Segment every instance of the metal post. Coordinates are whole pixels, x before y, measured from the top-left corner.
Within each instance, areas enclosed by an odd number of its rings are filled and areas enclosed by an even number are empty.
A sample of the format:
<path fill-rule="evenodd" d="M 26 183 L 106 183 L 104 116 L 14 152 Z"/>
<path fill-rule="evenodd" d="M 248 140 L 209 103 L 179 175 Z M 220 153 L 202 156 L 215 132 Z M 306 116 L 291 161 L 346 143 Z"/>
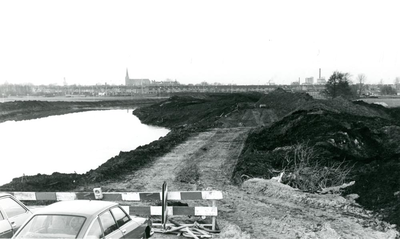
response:
<path fill-rule="evenodd" d="M 165 181 L 162 186 L 162 226 L 164 230 L 166 230 L 167 218 L 168 218 L 167 215 L 167 197 L 168 193 L 167 184 Z"/>
<path fill-rule="evenodd" d="M 212 230 L 215 231 L 216 229 L 216 216 L 212 216 Z M 212 207 L 214 211 L 216 207 L 216 200 L 212 200 Z"/>

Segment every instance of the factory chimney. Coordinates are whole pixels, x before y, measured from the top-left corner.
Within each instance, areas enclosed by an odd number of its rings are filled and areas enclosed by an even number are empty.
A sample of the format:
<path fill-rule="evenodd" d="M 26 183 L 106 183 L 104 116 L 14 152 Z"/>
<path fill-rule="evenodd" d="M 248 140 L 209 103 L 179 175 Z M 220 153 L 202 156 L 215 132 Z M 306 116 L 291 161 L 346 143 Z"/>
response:
<path fill-rule="evenodd" d="M 319 68 L 319 79 L 321 79 L 321 68 Z"/>

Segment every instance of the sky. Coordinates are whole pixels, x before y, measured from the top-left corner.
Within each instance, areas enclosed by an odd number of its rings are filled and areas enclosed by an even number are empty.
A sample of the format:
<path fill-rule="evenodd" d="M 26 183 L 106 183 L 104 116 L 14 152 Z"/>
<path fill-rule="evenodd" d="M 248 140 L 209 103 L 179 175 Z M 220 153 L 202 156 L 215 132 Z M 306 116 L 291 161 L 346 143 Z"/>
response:
<path fill-rule="evenodd" d="M 125 84 L 126 68 L 131 78 L 142 78 L 159 81 L 169 79 L 176 80 L 183 84 L 197 84 L 201 82 L 244 85 L 249 84 L 289 84 L 294 81 L 304 82 L 305 77 L 317 78 L 321 67 L 322 77 L 328 78 L 335 71 L 348 72 L 354 82 L 359 74 L 366 75 L 366 83 L 393 83 L 395 78 L 400 76 L 400 18 L 398 1 L 353 1 L 295 0 L 265 1 L 205 0 L 197 1 L 183 0 L 139 1 L 39 0 L 1 0 L 0 5 L 0 83 L 19 84 L 27 83 L 64 85 L 64 80 L 68 85 Z"/>

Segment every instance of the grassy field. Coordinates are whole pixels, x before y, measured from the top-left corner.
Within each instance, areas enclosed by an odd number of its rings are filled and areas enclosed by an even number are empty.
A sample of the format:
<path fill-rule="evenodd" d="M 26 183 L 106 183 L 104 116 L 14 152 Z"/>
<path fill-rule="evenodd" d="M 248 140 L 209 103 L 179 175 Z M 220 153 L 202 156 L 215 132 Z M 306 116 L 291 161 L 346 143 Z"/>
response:
<path fill-rule="evenodd" d="M 393 97 L 389 98 L 389 97 L 387 98 L 369 98 L 361 99 L 364 101 L 368 103 L 380 102 L 384 102 L 385 103 L 390 107 L 400 107 L 400 97 Z"/>

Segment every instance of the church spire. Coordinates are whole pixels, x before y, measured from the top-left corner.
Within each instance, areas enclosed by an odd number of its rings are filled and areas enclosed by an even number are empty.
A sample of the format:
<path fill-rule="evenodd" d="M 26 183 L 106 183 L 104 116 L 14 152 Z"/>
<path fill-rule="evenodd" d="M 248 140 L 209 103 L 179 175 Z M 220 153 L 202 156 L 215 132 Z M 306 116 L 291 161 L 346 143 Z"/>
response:
<path fill-rule="evenodd" d="M 128 80 L 129 80 L 128 68 L 127 70 L 126 68 L 126 75 L 125 79 Z"/>

